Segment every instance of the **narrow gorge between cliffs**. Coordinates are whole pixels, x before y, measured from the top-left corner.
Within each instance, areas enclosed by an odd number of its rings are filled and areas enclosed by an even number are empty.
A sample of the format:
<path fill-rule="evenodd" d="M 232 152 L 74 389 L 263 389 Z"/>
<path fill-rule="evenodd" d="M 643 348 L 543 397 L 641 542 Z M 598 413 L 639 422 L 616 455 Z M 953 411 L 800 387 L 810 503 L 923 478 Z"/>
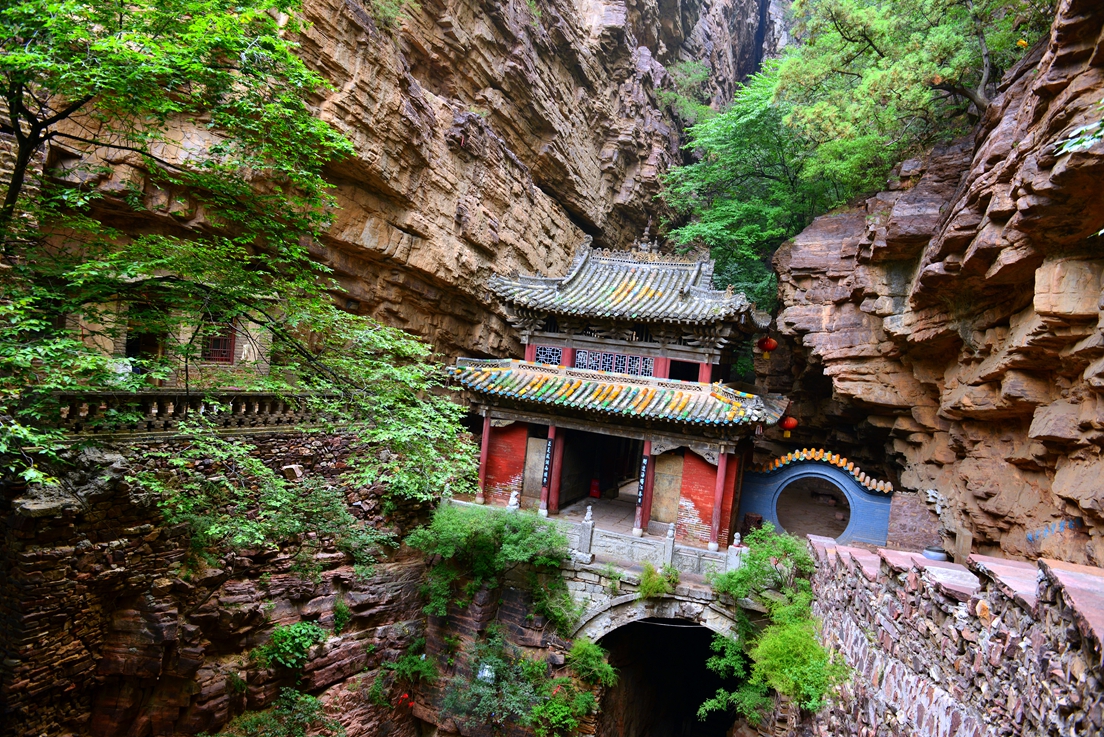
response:
<path fill-rule="evenodd" d="M 18 737 L 1078 737 L 1104 734 L 1104 8 L 1092 0 L 241 0 L 10 1 L 0 15 L 0 735 Z"/>

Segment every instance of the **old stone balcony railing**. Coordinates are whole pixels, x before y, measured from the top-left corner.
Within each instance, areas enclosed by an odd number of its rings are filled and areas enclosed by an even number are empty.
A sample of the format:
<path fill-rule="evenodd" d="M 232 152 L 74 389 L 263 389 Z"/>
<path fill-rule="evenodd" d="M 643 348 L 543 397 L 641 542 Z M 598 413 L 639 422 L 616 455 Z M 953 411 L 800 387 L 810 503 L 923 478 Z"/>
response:
<path fill-rule="evenodd" d="M 60 408 L 56 425 L 68 432 L 86 434 L 149 433 L 169 433 L 179 431 L 186 420 L 200 420 L 220 431 L 255 431 L 318 423 L 326 419 L 323 412 L 312 403 L 310 395 L 285 395 L 263 392 L 220 390 L 193 392 L 175 389 L 163 389 L 138 392 L 88 392 L 58 394 Z"/>

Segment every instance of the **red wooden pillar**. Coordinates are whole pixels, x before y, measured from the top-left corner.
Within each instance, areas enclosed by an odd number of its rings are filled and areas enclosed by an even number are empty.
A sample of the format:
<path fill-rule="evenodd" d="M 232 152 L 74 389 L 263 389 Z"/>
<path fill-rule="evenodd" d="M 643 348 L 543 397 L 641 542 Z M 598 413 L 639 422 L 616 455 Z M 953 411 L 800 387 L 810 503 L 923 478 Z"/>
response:
<path fill-rule="evenodd" d="M 575 349 L 570 347 L 562 347 L 561 365 L 567 367 L 574 367 L 575 357 Z"/>
<path fill-rule="evenodd" d="M 712 364 L 703 362 L 699 364 L 699 374 L 698 381 L 701 383 L 710 383 L 712 374 Z"/>
<path fill-rule="evenodd" d="M 638 480 L 638 495 L 633 529 L 632 534 L 639 537 L 643 535 L 647 525 L 647 519 L 644 515 L 645 509 L 645 498 L 647 497 L 647 506 L 650 512 L 651 501 L 650 496 L 649 477 L 654 478 L 652 471 L 653 460 L 651 456 L 651 440 L 645 440 Z"/>
<path fill-rule="evenodd" d="M 554 472 L 553 463 L 553 446 L 556 439 L 556 426 L 550 425 L 549 427 L 542 472 L 542 480 L 540 502 L 538 513 L 541 516 L 547 516 L 549 507 L 550 482 Z"/>
<path fill-rule="evenodd" d="M 489 450 L 489 445 L 491 430 L 491 419 L 488 413 L 484 415 L 480 455 L 478 478 L 478 486 L 475 501 L 478 504 L 485 504 L 485 489 Z"/>
<path fill-rule="evenodd" d="M 535 362 L 536 358 L 536 344 L 529 343 L 525 345 L 524 360 L 528 362 Z"/>
<path fill-rule="evenodd" d="M 717 474 L 710 532 L 709 550 L 714 551 L 719 549 L 718 539 L 720 527 L 727 466 L 727 453 L 721 452 L 718 457 Z"/>
<path fill-rule="evenodd" d="M 670 363 L 671 359 L 667 357 L 655 357 L 653 365 L 653 377 L 658 378 L 669 378 L 670 368 Z"/>
<path fill-rule="evenodd" d="M 649 461 L 646 469 L 644 495 L 642 509 L 642 530 L 647 533 L 652 507 L 655 473 L 655 467 L 656 457 L 651 455 L 650 446 L 647 450 L 649 457 Z"/>
<path fill-rule="evenodd" d="M 558 514 L 559 510 L 559 505 L 562 474 L 562 468 L 565 440 L 565 436 L 563 432 L 555 434 L 551 474 L 552 474 L 549 498 L 549 505 L 548 509 L 550 514 Z"/>

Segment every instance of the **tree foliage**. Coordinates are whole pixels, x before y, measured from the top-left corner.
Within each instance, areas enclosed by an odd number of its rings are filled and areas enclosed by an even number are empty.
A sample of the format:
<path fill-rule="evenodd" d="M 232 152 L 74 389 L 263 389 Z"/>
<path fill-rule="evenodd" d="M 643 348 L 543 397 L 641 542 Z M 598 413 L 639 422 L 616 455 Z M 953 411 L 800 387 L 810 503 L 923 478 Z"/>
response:
<path fill-rule="evenodd" d="M 215 737 L 305 737 L 309 734 L 321 737 L 344 737 L 345 731 L 339 721 L 326 716 L 323 705 L 317 698 L 290 688 L 282 688 L 273 709 L 261 712 L 248 712 L 232 720 L 225 730 Z"/>
<path fill-rule="evenodd" d="M 506 573 L 520 566 L 527 570 L 534 612 L 545 617 L 560 633 L 566 633 L 578 618 L 580 611 L 571 598 L 559 571 L 561 564 L 570 558 L 567 538 L 554 523 L 528 512 L 445 504 L 436 509 L 430 524 L 411 533 L 406 539 L 407 544 L 437 559 L 428 572 L 426 614 L 445 617 L 450 603 L 463 607 L 469 604 L 477 591 L 484 587 L 496 588 L 502 585 Z"/>
<path fill-rule="evenodd" d="M 578 687 L 570 678 L 550 678 L 548 663 L 528 656 L 507 642 L 500 627 L 495 625 L 488 628 L 485 639 L 475 642 L 465 653 L 466 670 L 453 677 L 446 685 L 441 708 L 464 726 L 470 728 L 490 726 L 495 734 L 515 725 L 532 728 L 537 737 L 565 737 L 575 731 L 583 718 L 598 707 L 593 692 Z"/>
<path fill-rule="evenodd" d="M 670 234 L 678 244 L 708 246 L 717 262 L 715 286 L 734 285 L 763 307 L 773 306 L 775 286 L 768 260 L 776 248 L 823 212 L 879 188 L 894 163 L 935 143 L 964 133 L 988 106 L 1000 77 L 1048 30 L 1054 3 L 1038 0 L 801 0 L 793 4 L 795 42 L 778 61 L 769 61 L 739 89 L 727 110 L 690 128 L 688 148 L 698 158 L 694 163 L 673 169 L 665 179 L 665 199 L 680 217 Z"/>
<path fill-rule="evenodd" d="M 827 651 L 819 641 L 818 624 L 811 611 L 812 593 L 809 578 L 814 570 L 814 564 L 804 543 L 795 537 L 774 531 L 769 522 L 746 537 L 748 548 L 740 568 L 709 578 L 714 591 L 737 599 L 750 599 L 767 611 L 767 621 L 761 626 L 755 626 L 741 613 L 736 631 L 726 634 L 716 633 L 711 646 L 714 652 L 706 666 L 722 677 L 744 679 L 736 690 L 720 689 L 698 709 L 699 718 L 704 719 L 709 712 L 735 710 L 753 723 L 758 723 L 772 706 L 771 691 L 790 697 L 803 709 L 816 712 L 833 688 L 847 679 L 849 670 L 837 656 Z"/>
<path fill-rule="evenodd" d="M 333 293 L 340 291 L 311 252 L 335 205 L 321 172 L 328 163 L 352 154 L 352 144 L 316 116 L 311 103 L 329 88 L 326 81 L 302 63 L 293 40 L 302 29 L 293 0 L 144 0 L 112 2 L 21 0 L 0 8 L 4 117 L 0 131 L 13 137 L 15 161 L 0 214 L 0 461 L 7 476 L 42 481 L 41 461 L 54 459 L 61 434 L 49 428 L 59 415 L 58 392 L 108 391 L 125 394 L 171 380 L 191 391 L 220 384 L 288 394 L 313 393 L 314 403 L 334 422 L 359 428 L 350 484 L 386 484 L 395 495 L 424 501 L 471 485 L 475 466 L 473 447 L 458 423 L 463 410 L 442 395 L 443 374 L 427 347 L 399 331 L 336 308 Z M 204 341 L 229 329 L 239 340 L 259 345 L 253 374 L 208 372 L 208 382 L 196 381 Z M 123 357 L 116 348 L 129 338 L 146 338 L 148 346 Z M 124 211 L 129 231 L 115 227 Z"/>

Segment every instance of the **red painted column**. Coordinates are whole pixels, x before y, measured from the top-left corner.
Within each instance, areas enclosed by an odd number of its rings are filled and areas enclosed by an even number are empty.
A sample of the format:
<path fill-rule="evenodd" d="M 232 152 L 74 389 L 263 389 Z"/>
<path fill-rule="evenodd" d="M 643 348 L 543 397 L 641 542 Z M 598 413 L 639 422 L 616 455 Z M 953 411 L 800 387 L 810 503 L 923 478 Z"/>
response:
<path fill-rule="evenodd" d="M 475 501 L 478 504 L 485 504 L 485 489 L 491 429 L 491 419 L 488 413 L 484 415 L 478 476 L 478 486 Z"/>
<path fill-rule="evenodd" d="M 721 452 L 718 457 L 717 476 L 715 487 L 710 533 L 709 550 L 714 551 L 719 550 L 718 539 L 721 520 L 727 464 L 727 453 Z"/>
<path fill-rule="evenodd" d="M 554 472 L 553 463 L 553 446 L 556 439 L 556 427 L 550 424 L 548 432 L 548 440 L 546 445 L 544 461 L 542 472 L 542 480 L 540 502 L 538 513 L 541 516 L 547 516 L 549 507 L 550 482 Z"/>
<path fill-rule="evenodd" d="M 556 435 L 554 443 L 551 474 L 552 474 L 549 499 L 549 513 L 558 515 L 562 475 L 562 468 L 565 440 L 565 435 L 561 432 Z"/>
<path fill-rule="evenodd" d="M 649 462 L 646 470 L 644 494 L 642 509 L 642 531 L 647 532 L 652 508 L 655 473 L 655 467 L 656 457 L 651 455 L 649 447 Z"/>
<path fill-rule="evenodd" d="M 647 439 L 644 443 L 641 465 L 638 480 L 638 495 L 632 534 L 637 537 L 642 536 L 646 528 L 647 521 L 644 515 L 644 501 L 648 488 L 648 477 L 651 472 L 652 463 L 651 450 L 651 441 Z"/>
<path fill-rule="evenodd" d="M 531 343 L 526 344 L 524 354 L 524 360 L 528 362 L 534 362 L 536 359 L 536 345 Z"/>
<path fill-rule="evenodd" d="M 699 374 L 698 381 L 701 383 L 711 383 L 712 364 L 703 362 L 699 364 Z"/>
<path fill-rule="evenodd" d="M 561 365 L 567 367 L 574 367 L 575 357 L 575 348 L 565 347 L 562 350 Z"/>
<path fill-rule="evenodd" d="M 669 378 L 670 368 L 670 363 L 671 359 L 667 357 L 655 357 L 653 365 L 653 377 L 658 378 Z"/>

